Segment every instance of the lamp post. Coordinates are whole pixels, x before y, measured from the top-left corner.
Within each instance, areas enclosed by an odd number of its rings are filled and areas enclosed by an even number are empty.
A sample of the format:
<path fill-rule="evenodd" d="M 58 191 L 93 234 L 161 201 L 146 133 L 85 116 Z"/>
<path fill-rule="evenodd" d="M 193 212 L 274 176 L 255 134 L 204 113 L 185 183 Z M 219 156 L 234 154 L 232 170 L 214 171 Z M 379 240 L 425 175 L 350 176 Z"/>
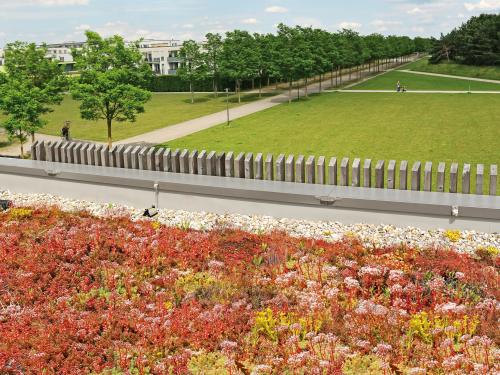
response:
<path fill-rule="evenodd" d="M 230 119 L 229 114 L 229 88 L 227 88 L 225 89 L 226 95 L 226 100 L 227 116 L 227 126 L 229 126 Z"/>

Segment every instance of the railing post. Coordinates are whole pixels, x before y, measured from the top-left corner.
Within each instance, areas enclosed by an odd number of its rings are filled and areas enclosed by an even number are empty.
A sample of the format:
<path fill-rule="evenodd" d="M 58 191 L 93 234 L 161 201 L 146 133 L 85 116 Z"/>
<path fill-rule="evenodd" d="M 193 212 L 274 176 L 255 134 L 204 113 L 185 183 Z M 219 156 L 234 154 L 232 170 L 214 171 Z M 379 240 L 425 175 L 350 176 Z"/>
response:
<path fill-rule="evenodd" d="M 329 176 L 328 177 L 328 184 L 331 185 L 337 185 L 337 158 L 333 157 L 332 157 L 329 162 L 328 169 Z"/>
<path fill-rule="evenodd" d="M 340 167 L 341 172 L 340 177 L 340 185 L 343 186 L 348 186 L 349 184 L 349 158 L 346 157 L 342 159 Z"/>
<path fill-rule="evenodd" d="M 450 187 L 449 192 L 452 193 L 457 193 L 458 189 L 458 163 L 452 163 L 450 169 Z"/>
<path fill-rule="evenodd" d="M 242 152 L 236 157 L 235 162 L 235 177 L 238 178 L 245 178 L 245 154 Z"/>
<path fill-rule="evenodd" d="M 251 152 L 246 155 L 244 163 L 244 174 L 245 179 L 253 179 L 254 177 L 254 161 L 253 152 L 252 154 Z"/>
<path fill-rule="evenodd" d="M 155 163 L 155 167 L 156 171 L 164 171 L 164 166 L 163 162 L 164 162 L 163 156 L 165 152 L 165 149 L 163 148 L 159 148 L 158 150 L 157 148 L 155 155 L 154 154 Z"/>
<path fill-rule="evenodd" d="M 372 171 L 371 166 L 372 160 L 370 159 L 365 159 L 363 169 L 363 187 L 370 188 L 372 184 L 371 185 Z"/>
<path fill-rule="evenodd" d="M 215 151 L 211 151 L 208 155 L 206 160 L 207 166 L 207 175 L 212 176 L 216 176 L 216 153 Z"/>
<path fill-rule="evenodd" d="M 227 177 L 234 177 L 234 154 L 232 151 L 227 153 L 225 160 L 225 173 Z"/>
<path fill-rule="evenodd" d="M 316 169 L 315 161 L 315 157 L 313 156 L 309 156 L 306 162 L 306 167 L 305 165 L 306 171 L 306 183 L 310 184 L 314 184 L 316 179 L 316 174 L 315 167 Z"/>
<path fill-rule="evenodd" d="M 147 169 L 151 171 L 155 171 L 155 155 L 156 151 L 154 147 L 151 147 L 148 151 L 146 156 L 147 158 Z"/>
<path fill-rule="evenodd" d="M 418 160 L 417 162 L 415 162 L 412 168 L 412 169 L 411 190 L 416 191 L 420 191 L 421 187 L 421 164 Z"/>
<path fill-rule="evenodd" d="M 444 162 L 440 162 L 438 165 L 437 178 L 437 191 L 440 192 L 444 192 L 445 190 L 445 181 L 446 169 L 446 165 Z"/>
<path fill-rule="evenodd" d="M 399 190 L 407 190 L 408 188 L 408 161 L 404 160 L 400 163 L 400 167 L 399 172 L 400 170 L 399 179 Z"/>
<path fill-rule="evenodd" d="M 424 167 L 424 191 L 428 191 L 428 192 L 432 191 L 432 162 L 426 162 L 425 166 Z"/>
<path fill-rule="evenodd" d="M 124 163 L 123 167 L 126 169 L 131 169 L 132 167 L 132 156 L 133 146 L 129 146 L 125 148 L 124 153 Z"/>
<path fill-rule="evenodd" d="M 465 194 L 469 194 L 470 192 L 470 173 L 471 165 L 469 164 L 464 164 L 463 168 L 462 179 L 462 193 Z"/>
<path fill-rule="evenodd" d="M 198 174 L 201 175 L 207 175 L 207 168 L 206 164 L 207 154 L 206 150 L 202 150 L 198 156 L 197 162 L 198 168 Z"/>
<path fill-rule="evenodd" d="M 483 164 L 479 164 L 477 165 L 476 176 L 476 189 L 475 193 L 478 195 L 482 195 L 483 194 L 484 174 L 484 166 Z"/>
<path fill-rule="evenodd" d="M 396 171 L 396 161 L 394 160 L 390 160 L 388 164 L 387 177 L 387 188 L 390 189 L 395 189 Z"/>
<path fill-rule="evenodd" d="M 490 178 L 489 191 L 489 195 L 495 196 L 496 194 L 498 172 L 498 168 L 497 165 L 491 165 L 490 168 Z"/>
<path fill-rule="evenodd" d="M 283 154 L 279 154 L 276 161 L 276 180 L 279 181 L 285 181 L 285 155 Z"/>
<path fill-rule="evenodd" d="M 179 158 L 180 154 L 180 149 L 176 149 L 172 152 L 171 156 L 172 172 L 175 173 L 179 173 L 180 171 L 180 162 Z"/>
<path fill-rule="evenodd" d="M 266 157 L 265 164 L 265 171 L 266 175 L 265 176 L 266 180 L 273 181 L 274 181 L 274 159 L 272 154 L 268 154 Z"/>
<path fill-rule="evenodd" d="M 196 150 L 194 150 L 190 153 L 189 158 L 189 173 L 192 174 L 198 174 L 198 162 L 197 164 L 198 158 L 198 151 Z"/>
<path fill-rule="evenodd" d="M 376 166 L 375 170 L 376 178 L 376 188 L 384 188 L 384 177 L 385 161 L 383 160 L 378 160 Z"/>
<path fill-rule="evenodd" d="M 166 172 L 170 172 L 172 171 L 171 160 L 172 152 L 170 148 L 168 148 L 164 151 L 163 156 L 163 171 Z"/>
<path fill-rule="evenodd" d="M 296 182 L 303 183 L 305 182 L 305 164 L 304 157 L 303 155 L 299 155 L 297 159 L 295 164 L 296 170 Z"/>
<path fill-rule="evenodd" d="M 216 172 L 217 176 L 224 177 L 226 176 L 225 171 L 225 152 L 222 152 L 216 155 Z"/>
<path fill-rule="evenodd" d="M 255 158 L 255 179 L 259 180 L 263 180 L 264 176 L 264 170 L 263 155 L 262 153 L 258 153 Z"/>
<path fill-rule="evenodd" d="M 285 178 L 286 182 L 295 182 L 295 170 L 294 155 L 289 155 L 286 161 L 286 163 Z"/>
<path fill-rule="evenodd" d="M 326 166 L 325 157 L 321 155 L 318 159 L 317 164 L 317 184 L 325 185 L 326 181 Z"/>
<path fill-rule="evenodd" d="M 179 159 L 180 157 L 180 173 L 187 174 L 189 173 L 189 150 L 185 149 L 181 152 Z"/>
<path fill-rule="evenodd" d="M 352 175 L 351 186 L 356 187 L 360 187 L 361 174 L 360 169 L 360 165 L 361 161 L 359 158 L 355 158 L 352 165 Z"/>

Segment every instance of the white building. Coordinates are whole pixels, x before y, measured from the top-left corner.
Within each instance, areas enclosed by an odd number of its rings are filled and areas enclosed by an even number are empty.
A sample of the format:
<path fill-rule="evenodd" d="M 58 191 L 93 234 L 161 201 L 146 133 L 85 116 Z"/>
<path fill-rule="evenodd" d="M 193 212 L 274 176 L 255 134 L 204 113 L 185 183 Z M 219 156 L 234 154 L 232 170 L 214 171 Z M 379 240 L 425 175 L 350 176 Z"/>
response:
<path fill-rule="evenodd" d="M 64 72 L 70 72 L 75 71 L 75 63 L 72 56 L 72 49 L 77 49 L 81 48 L 84 44 L 83 42 L 64 42 L 66 43 L 55 44 L 51 44 L 47 45 L 47 55 L 46 57 L 58 62 L 60 65 L 64 66 Z"/>
<path fill-rule="evenodd" d="M 158 75 L 175 75 L 180 65 L 179 52 L 183 42 L 176 40 L 153 40 L 149 39 L 140 41 L 139 50 L 143 55 L 146 62 L 150 65 L 153 72 Z M 51 44 L 47 44 L 47 53 L 46 57 L 58 62 L 63 66 L 65 72 L 75 72 L 75 63 L 72 56 L 72 49 L 79 49 L 86 43 L 82 42 L 63 42 L 65 43 Z M 3 69 L 4 59 L 3 50 L 0 48 L 0 70 Z"/>
<path fill-rule="evenodd" d="M 179 52 L 183 42 L 174 39 L 170 40 L 156 40 L 148 39 L 140 42 L 139 47 L 140 52 L 144 55 L 145 61 L 150 65 L 153 72 L 159 75 L 171 75 L 175 74 L 180 65 Z"/>

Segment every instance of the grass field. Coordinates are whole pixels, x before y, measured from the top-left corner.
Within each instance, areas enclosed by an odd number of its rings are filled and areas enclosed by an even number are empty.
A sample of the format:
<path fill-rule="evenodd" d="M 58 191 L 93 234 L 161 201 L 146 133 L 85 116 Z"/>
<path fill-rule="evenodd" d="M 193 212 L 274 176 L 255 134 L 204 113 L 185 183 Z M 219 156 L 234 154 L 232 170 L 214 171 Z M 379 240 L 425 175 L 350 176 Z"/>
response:
<path fill-rule="evenodd" d="M 138 116 L 136 123 L 113 123 L 113 140 L 118 140 L 138 135 L 150 131 L 213 113 L 226 109 L 225 97 L 221 96 L 216 99 L 210 94 L 196 94 L 196 104 L 190 104 L 190 93 L 184 94 L 153 94 L 151 101 L 146 104 L 146 112 Z M 54 111 L 45 117 L 49 123 L 39 132 L 51 135 L 60 135 L 61 129 L 65 120 L 71 121 L 70 133 L 72 138 L 99 141 L 107 141 L 107 130 L 105 121 L 89 121 L 80 119 L 79 102 L 72 100 L 68 95 L 60 106 L 56 106 Z M 242 97 L 242 104 L 258 99 L 258 94 L 247 94 Z M 230 96 L 230 108 L 238 105 L 236 96 Z"/>
<path fill-rule="evenodd" d="M 443 62 L 439 64 L 429 64 L 427 59 L 421 59 L 399 69 L 402 69 L 433 73 L 479 78 L 487 79 L 500 80 L 500 66 L 488 66 L 484 67 L 480 66 L 473 66 L 458 64 L 451 62 Z"/>
<path fill-rule="evenodd" d="M 396 160 L 446 162 L 500 164 L 500 129 L 497 122 L 500 117 L 500 95 L 436 94 L 400 95 L 373 93 L 328 93 L 288 105 L 282 105 L 232 122 L 230 126 L 222 125 L 167 143 L 167 147 L 242 152 L 284 153 L 346 157 L 355 157 L 390 160 Z"/>
<path fill-rule="evenodd" d="M 420 75 L 395 70 L 366 81 L 350 88 L 353 90 L 396 90 L 396 85 L 398 81 L 409 90 L 433 90 L 456 91 L 465 91 L 469 90 L 469 83 L 471 91 L 500 91 L 500 84 L 488 83 L 443 77 L 439 77 Z"/>

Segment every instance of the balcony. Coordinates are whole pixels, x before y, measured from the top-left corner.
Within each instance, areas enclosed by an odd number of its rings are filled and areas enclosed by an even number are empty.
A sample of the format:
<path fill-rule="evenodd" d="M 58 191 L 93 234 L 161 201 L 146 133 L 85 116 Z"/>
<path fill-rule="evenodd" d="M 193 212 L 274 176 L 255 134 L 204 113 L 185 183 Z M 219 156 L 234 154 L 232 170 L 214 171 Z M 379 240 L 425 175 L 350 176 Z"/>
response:
<path fill-rule="evenodd" d="M 172 63 L 181 63 L 182 61 L 183 60 L 179 57 L 168 57 L 167 60 L 167 62 Z"/>

